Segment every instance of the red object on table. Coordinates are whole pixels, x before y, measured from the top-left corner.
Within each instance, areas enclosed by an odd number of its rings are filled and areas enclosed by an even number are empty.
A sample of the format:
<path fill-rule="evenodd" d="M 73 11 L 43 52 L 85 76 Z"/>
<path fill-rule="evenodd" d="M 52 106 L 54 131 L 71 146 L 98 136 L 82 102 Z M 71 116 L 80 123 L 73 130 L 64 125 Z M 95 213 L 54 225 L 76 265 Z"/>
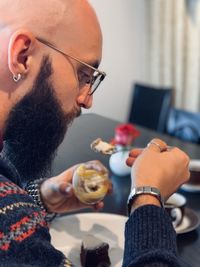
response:
<path fill-rule="evenodd" d="M 111 144 L 116 145 L 126 146 L 130 146 L 134 141 L 140 134 L 140 132 L 133 124 L 127 123 L 125 124 L 119 124 L 115 129 L 115 136 L 114 138 L 111 142 Z"/>

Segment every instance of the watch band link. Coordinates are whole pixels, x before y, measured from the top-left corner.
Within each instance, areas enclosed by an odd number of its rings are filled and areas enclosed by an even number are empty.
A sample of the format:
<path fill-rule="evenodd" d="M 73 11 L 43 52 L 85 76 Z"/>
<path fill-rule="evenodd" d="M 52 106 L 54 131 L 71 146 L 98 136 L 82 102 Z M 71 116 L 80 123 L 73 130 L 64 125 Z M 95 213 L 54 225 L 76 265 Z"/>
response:
<path fill-rule="evenodd" d="M 48 211 L 43 203 L 42 198 L 41 200 L 40 188 L 41 184 L 48 178 L 42 178 L 29 182 L 25 188 L 25 189 L 29 195 L 33 198 L 34 202 L 43 210 L 47 213 L 46 218 L 47 221 L 51 221 L 55 218 L 57 214 L 56 213 L 52 213 L 48 212 Z"/>
<path fill-rule="evenodd" d="M 139 187 L 133 188 L 128 198 L 127 205 L 128 211 L 128 215 L 130 215 L 132 205 L 136 197 L 140 195 L 146 194 L 151 195 L 157 198 L 159 201 L 161 205 L 161 207 L 164 207 L 164 201 L 159 190 L 157 188 L 149 186 L 141 186 L 143 187 Z"/>

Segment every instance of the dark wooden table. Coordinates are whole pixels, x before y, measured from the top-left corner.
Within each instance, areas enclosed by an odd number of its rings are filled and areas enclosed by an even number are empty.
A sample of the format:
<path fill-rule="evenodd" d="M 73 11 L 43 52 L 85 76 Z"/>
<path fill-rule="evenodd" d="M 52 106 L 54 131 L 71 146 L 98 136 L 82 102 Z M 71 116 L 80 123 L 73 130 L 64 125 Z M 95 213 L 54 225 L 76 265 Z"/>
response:
<path fill-rule="evenodd" d="M 112 139 L 114 135 L 114 129 L 119 122 L 94 114 L 86 114 L 75 120 L 68 132 L 62 144 L 59 149 L 53 165 L 52 171 L 54 175 L 59 173 L 71 166 L 72 166 L 78 163 L 96 159 L 100 160 L 105 166 L 109 168 L 109 156 L 105 156 L 91 151 L 90 144 L 93 140 L 99 137 L 106 141 L 108 141 Z M 114 191 L 112 195 L 106 197 L 105 202 L 105 206 L 102 212 L 112 213 L 126 215 L 126 203 L 130 188 L 130 176 L 119 177 L 111 173 L 110 176 L 114 187 Z M 193 267 L 200 267 L 200 227 L 192 232 L 185 234 L 177 235 L 178 249 L 181 257 Z M 159 137 L 166 141 L 170 146 L 177 146 L 184 150 L 193 159 L 200 159 L 200 146 L 194 144 L 183 142 L 175 138 L 165 135 L 137 126 L 137 127 L 141 132 L 141 136 L 136 139 L 134 145 L 138 147 L 144 147 L 152 138 Z M 186 196 L 188 207 L 192 209 L 200 216 L 200 193 L 191 193 L 182 191 L 180 192 Z"/>

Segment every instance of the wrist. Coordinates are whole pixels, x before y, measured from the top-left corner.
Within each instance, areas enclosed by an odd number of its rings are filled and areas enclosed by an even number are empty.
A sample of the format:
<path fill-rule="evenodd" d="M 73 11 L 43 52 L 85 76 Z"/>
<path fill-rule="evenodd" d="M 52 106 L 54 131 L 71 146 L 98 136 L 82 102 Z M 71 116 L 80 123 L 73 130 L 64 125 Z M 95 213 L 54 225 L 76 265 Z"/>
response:
<path fill-rule="evenodd" d="M 161 203 L 160 202 L 157 198 L 156 196 L 144 194 L 142 195 L 138 195 L 133 202 L 130 209 L 130 213 L 131 215 L 133 211 L 134 213 L 134 210 L 142 206 L 147 205 L 155 205 L 159 207 L 161 207 Z"/>
<path fill-rule="evenodd" d="M 44 179 L 40 184 L 39 189 L 40 199 L 43 205 L 48 213 L 53 213 L 50 208 L 48 204 L 48 200 L 45 196 L 45 193 L 47 189 L 46 182 L 47 179 Z"/>
<path fill-rule="evenodd" d="M 39 179 L 32 181 L 28 183 L 25 189 L 27 192 L 33 199 L 36 205 L 42 210 L 46 212 L 47 213 L 46 217 L 47 221 L 51 221 L 56 215 L 56 213 L 51 212 L 44 203 L 44 199 L 43 201 L 40 190 L 41 186 L 47 179 L 48 178 L 43 178 Z"/>
<path fill-rule="evenodd" d="M 156 205 L 162 207 L 164 206 L 163 198 L 162 197 L 159 190 L 157 188 L 149 186 L 143 186 L 139 187 L 136 187 L 132 189 L 128 198 L 127 204 L 128 210 L 128 216 L 132 212 L 137 208 L 143 205 L 149 205 L 151 204 Z"/>

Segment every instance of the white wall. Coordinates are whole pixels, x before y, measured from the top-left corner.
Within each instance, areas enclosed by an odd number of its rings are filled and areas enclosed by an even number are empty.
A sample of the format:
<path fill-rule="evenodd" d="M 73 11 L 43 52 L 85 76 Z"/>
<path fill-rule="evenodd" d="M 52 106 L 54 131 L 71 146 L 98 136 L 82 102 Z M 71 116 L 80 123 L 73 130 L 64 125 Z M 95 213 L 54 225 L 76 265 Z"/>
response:
<path fill-rule="evenodd" d="M 95 9 L 101 25 L 104 39 L 103 56 L 102 62 L 99 68 L 106 72 L 107 76 L 98 89 L 94 96 L 94 104 L 92 109 L 87 112 L 92 112 L 114 119 L 125 121 L 128 113 L 132 92 L 132 85 L 134 81 L 142 80 L 143 74 L 143 68 L 145 55 L 144 54 L 144 45 L 145 39 L 144 32 L 144 21 L 145 17 L 144 6 L 144 0 L 89 0 Z"/>

